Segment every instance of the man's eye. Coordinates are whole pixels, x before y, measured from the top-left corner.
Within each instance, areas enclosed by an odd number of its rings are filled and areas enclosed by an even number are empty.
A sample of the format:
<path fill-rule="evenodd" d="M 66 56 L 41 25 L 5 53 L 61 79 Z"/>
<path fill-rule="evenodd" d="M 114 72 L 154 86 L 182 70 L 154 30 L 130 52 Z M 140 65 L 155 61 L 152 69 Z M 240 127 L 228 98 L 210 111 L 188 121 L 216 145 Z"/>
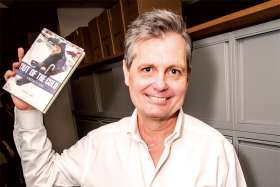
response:
<path fill-rule="evenodd" d="M 180 71 L 176 69 L 171 69 L 171 74 L 177 75 L 175 74 L 180 74 Z"/>
<path fill-rule="evenodd" d="M 142 69 L 144 70 L 142 71 L 149 72 L 153 69 L 150 67 L 146 67 Z"/>

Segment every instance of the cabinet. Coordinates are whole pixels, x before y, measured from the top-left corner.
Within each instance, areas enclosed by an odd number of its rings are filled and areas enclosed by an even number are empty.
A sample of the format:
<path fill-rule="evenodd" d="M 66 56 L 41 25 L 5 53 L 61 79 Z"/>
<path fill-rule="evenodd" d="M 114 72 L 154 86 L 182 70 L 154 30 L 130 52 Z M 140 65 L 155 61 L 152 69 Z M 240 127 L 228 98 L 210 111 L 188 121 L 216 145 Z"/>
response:
<path fill-rule="evenodd" d="M 280 92 L 280 65 L 279 61 L 280 57 L 278 50 L 280 47 L 280 20 L 275 20 L 270 22 L 227 33 L 194 42 L 193 59 L 192 57 L 193 71 L 190 80 L 190 84 L 185 103 L 184 110 L 189 113 L 208 123 L 219 130 L 236 148 L 242 168 L 244 172 L 248 187 L 276 187 L 280 186 L 279 174 L 280 170 L 280 118 L 279 114 L 280 102 L 279 98 Z"/>
<path fill-rule="evenodd" d="M 75 77 L 71 79 L 71 86 L 73 102 L 73 110 L 75 115 L 78 134 L 79 139 L 88 133 L 88 132 L 101 126 L 118 120 L 123 117 L 131 115 L 134 109 L 134 107 L 130 99 L 128 89 L 124 82 L 124 78 L 122 68 L 122 62 L 116 62 L 116 63 L 103 66 L 92 72 L 88 74 Z"/>
<path fill-rule="evenodd" d="M 237 118 L 236 129 L 244 131 L 256 132 L 263 133 L 280 135 L 280 117 L 279 113 L 280 105 L 280 86 L 279 82 L 280 78 L 280 62 L 279 64 L 280 55 L 279 51 L 280 45 L 280 20 L 261 25 L 252 29 L 247 29 L 235 32 L 234 38 L 236 43 L 234 51 L 235 52 L 236 76 L 236 104 Z"/>
<path fill-rule="evenodd" d="M 100 112 L 109 117 L 110 116 L 116 116 L 121 117 L 126 116 L 132 114 L 132 112 L 134 108 L 132 103 L 130 100 L 128 89 L 124 82 L 124 78 L 122 68 L 122 62 L 118 62 L 109 66 L 107 66 L 99 70 L 95 73 L 97 85 L 98 95 L 98 97 L 101 103 L 101 108 Z"/>
<path fill-rule="evenodd" d="M 229 129 L 233 129 L 232 100 L 232 96 L 230 93 L 232 92 L 231 73 L 231 60 L 230 43 L 228 33 L 217 37 L 195 42 L 192 57 L 192 72 L 190 76 L 190 82 L 183 108 L 188 113 L 195 116 L 200 119 L 217 128 Z"/>
<path fill-rule="evenodd" d="M 280 146 L 279 137 L 268 135 L 262 135 L 251 133 L 237 133 L 237 146 L 239 159 L 247 182 L 248 187 L 264 187 L 268 186 L 271 187 L 276 187 L 280 186 L 279 171 L 280 173 Z"/>
<path fill-rule="evenodd" d="M 73 98 L 74 112 L 80 115 L 102 117 L 109 117 L 120 118 L 132 114 L 134 107 L 130 99 L 128 89 L 124 82 L 124 78 L 122 68 L 122 62 L 117 62 L 115 63 L 106 65 L 98 68 L 90 74 L 78 76 L 71 80 L 72 96 Z"/>
<path fill-rule="evenodd" d="M 99 111 L 99 108 L 96 95 L 96 84 L 95 84 L 93 75 L 89 74 L 91 75 L 82 76 L 71 79 L 71 87 L 74 110 L 76 113 L 88 115 L 92 115 Z"/>

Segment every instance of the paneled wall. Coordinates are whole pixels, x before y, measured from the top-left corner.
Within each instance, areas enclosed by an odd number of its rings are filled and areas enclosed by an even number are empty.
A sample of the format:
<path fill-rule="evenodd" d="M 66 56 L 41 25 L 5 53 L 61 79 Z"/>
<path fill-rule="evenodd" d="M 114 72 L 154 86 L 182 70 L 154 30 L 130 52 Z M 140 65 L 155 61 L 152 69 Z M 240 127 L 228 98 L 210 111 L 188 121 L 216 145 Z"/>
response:
<path fill-rule="evenodd" d="M 249 187 L 276 187 L 280 186 L 280 181 L 279 177 L 280 169 L 280 86 L 280 55 L 279 51 L 280 47 L 280 20 L 276 20 L 267 23 L 224 34 L 194 42 L 193 60 L 193 70 L 189 89 L 184 107 L 185 111 L 205 121 L 222 132 L 234 145 L 236 149 Z"/>

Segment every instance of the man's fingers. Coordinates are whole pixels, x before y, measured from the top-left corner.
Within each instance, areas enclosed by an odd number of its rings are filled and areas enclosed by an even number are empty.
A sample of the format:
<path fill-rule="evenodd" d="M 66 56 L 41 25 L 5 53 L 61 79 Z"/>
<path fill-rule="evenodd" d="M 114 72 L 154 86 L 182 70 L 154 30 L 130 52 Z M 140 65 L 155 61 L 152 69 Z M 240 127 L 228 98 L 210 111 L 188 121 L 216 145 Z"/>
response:
<path fill-rule="evenodd" d="M 5 80 L 7 81 L 10 77 L 15 76 L 16 72 L 14 71 L 9 70 L 7 71 L 6 72 L 4 75 Z"/>
<path fill-rule="evenodd" d="M 24 49 L 22 48 L 18 48 L 18 58 L 19 62 L 21 62 L 23 57 L 24 57 Z"/>
<path fill-rule="evenodd" d="M 12 70 L 14 71 L 19 68 L 21 63 L 19 62 L 14 62 L 12 65 Z"/>

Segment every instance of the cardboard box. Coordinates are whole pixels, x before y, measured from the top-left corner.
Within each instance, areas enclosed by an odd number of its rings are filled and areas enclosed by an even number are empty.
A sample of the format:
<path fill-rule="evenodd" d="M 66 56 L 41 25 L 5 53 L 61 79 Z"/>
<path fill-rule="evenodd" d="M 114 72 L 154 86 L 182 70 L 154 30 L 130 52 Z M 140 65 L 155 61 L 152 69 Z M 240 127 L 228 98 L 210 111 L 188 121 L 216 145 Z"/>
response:
<path fill-rule="evenodd" d="M 91 64 L 93 63 L 92 54 L 92 48 L 91 43 L 92 43 L 90 39 L 89 31 L 88 27 L 80 27 L 75 30 L 74 38 L 75 42 L 75 43 L 83 48 L 84 48 L 85 52 L 85 57 L 83 61 L 81 62 L 80 67 L 85 66 L 83 65 Z"/>
<path fill-rule="evenodd" d="M 120 2 L 119 2 L 109 10 L 109 20 L 111 28 L 112 34 L 113 46 L 115 54 L 115 55 L 119 55 L 123 54 L 124 50 L 124 44 L 125 30 L 123 20 L 122 12 L 122 8 Z"/>
<path fill-rule="evenodd" d="M 104 11 L 101 15 L 96 18 L 98 19 L 97 23 L 100 31 L 101 45 L 104 57 L 105 58 L 114 56 L 114 52 L 112 38 L 111 30 L 109 22 L 108 10 L 104 10 Z"/>
<path fill-rule="evenodd" d="M 97 22 L 98 22 L 97 18 L 94 18 L 88 23 L 89 31 L 90 38 L 92 46 L 92 53 L 93 63 L 95 63 L 102 60 L 101 59 L 103 58 L 103 55 L 104 57 L 101 45 L 101 41 L 99 28 Z"/>
<path fill-rule="evenodd" d="M 127 27 L 130 23 L 132 21 L 139 15 L 145 12 L 150 11 L 154 9 L 166 9 L 174 12 L 180 15 L 182 15 L 182 9 L 181 0 L 134 0 L 120 0 L 122 4 L 124 17 L 125 26 L 127 29 Z"/>

